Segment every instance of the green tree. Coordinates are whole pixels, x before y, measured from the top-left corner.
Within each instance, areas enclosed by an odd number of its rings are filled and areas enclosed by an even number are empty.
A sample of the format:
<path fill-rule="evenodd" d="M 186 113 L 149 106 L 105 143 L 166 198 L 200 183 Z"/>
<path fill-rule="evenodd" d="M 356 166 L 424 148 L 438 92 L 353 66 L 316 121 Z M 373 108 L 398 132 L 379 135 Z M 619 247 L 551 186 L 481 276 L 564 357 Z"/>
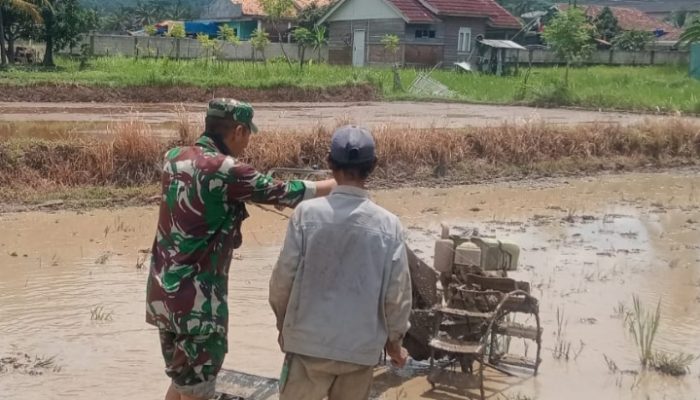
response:
<path fill-rule="evenodd" d="M 402 91 L 402 88 L 399 71 L 398 70 L 399 64 L 397 58 L 398 51 L 400 48 L 400 39 L 397 35 L 393 34 L 385 34 L 381 40 L 381 42 L 384 47 L 386 51 L 390 52 L 393 56 L 393 65 L 392 69 L 393 75 L 393 89 L 396 91 Z"/>
<path fill-rule="evenodd" d="M 263 30 L 256 29 L 251 36 L 251 44 L 254 50 L 262 55 L 263 61 L 266 61 L 265 54 L 265 49 L 270 43 L 269 37 L 268 33 Z"/>
<path fill-rule="evenodd" d="M 317 54 L 319 65 L 322 61 L 322 50 L 324 46 L 328 44 L 327 35 L 327 28 L 321 25 L 319 26 L 315 26 L 313 30 L 313 47 Z"/>
<path fill-rule="evenodd" d="M 62 49 L 73 47 L 77 44 L 81 34 L 94 29 L 98 26 L 98 18 L 97 13 L 93 10 L 87 10 L 80 7 L 79 0 L 46 0 L 46 4 L 40 8 L 43 23 L 39 28 L 40 39 L 43 39 L 46 46 L 44 58 L 44 65 L 54 67 L 54 53 Z"/>
<path fill-rule="evenodd" d="M 133 8 L 125 7 L 120 7 L 120 8 L 108 14 L 101 19 L 100 29 L 108 31 L 125 32 L 131 30 L 135 30 L 141 27 L 136 21 Z"/>
<path fill-rule="evenodd" d="M 224 44 L 230 44 L 234 47 L 234 51 L 240 42 L 233 27 L 226 25 L 221 25 L 218 30 L 217 37 L 218 42 L 215 51 L 217 58 L 221 58 Z"/>
<path fill-rule="evenodd" d="M 174 5 L 167 7 L 166 12 L 166 18 L 174 20 L 184 20 L 194 18 L 196 17 L 192 7 L 188 6 L 182 0 L 178 0 Z"/>
<path fill-rule="evenodd" d="M 671 13 L 671 15 L 667 18 L 667 22 L 668 22 L 677 28 L 684 28 L 689 26 L 692 24 L 693 20 L 697 18 L 695 14 L 687 10 L 678 10 Z"/>
<path fill-rule="evenodd" d="M 285 50 L 283 37 L 280 25 L 284 20 L 288 20 L 294 17 L 294 0 L 260 0 L 261 5 L 269 20 L 272 24 L 274 29 L 277 34 L 280 48 L 290 68 L 292 68 L 292 64 Z"/>
<path fill-rule="evenodd" d="M 21 19 L 25 16 L 28 16 L 36 22 L 40 22 L 42 17 L 40 12 L 40 8 L 44 1 L 20 0 L 0 0 L 0 65 L 6 65 L 9 60 L 6 41 L 7 37 L 5 30 L 7 23 L 12 23 Z M 13 17 L 12 20 L 7 17 Z"/>
<path fill-rule="evenodd" d="M 169 31 L 167 34 L 168 37 L 170 37 L 178 39 L 185 38 L 186 36 L 186 32 L 183 24 L 181 23 L 176 23 L 171 26 Z"/>
<path fill-rule="evenodd" d="M 635 52 L 644 50 L 647 46 L 653 42 L 654 37 L 650 32 L 634 30 L 630 30 L 621 33 L 613 39 L 613 46 L 617 49 Z"/>
<path fill-rule="evenodd" d="M 608 42 L 609 42 L 619 34 L 621 30 L 617 19 L 610 8 L 606 6 L 601 11 L 594 21 L 595 26 L 599 37 Z"/>
<path fill-rule="evenodd" d="M 313 31 L 322 17 L 327 13 L 331 6 L 332 6 L 333 2 L 329 2 L 329 4 L 325 6 L 319 6 L 315 3 L 312 4 L 302 9 L 297 16 L 296 21 L 299 27 L 303 27 L 309 29 L 307 30 Z"/>
<path fill-rule="evenodd" d="M 385 50 L 392 54 L 394 63 L 397 63 L 397 57 L 398 51 L 400 47 L 400 39 L 397 35 L 393 34 L 387 34 L 382 37 L 381 42 Z"/>
<path fill-rule="evenodd" d="M 206 63 L 208 63 L 212 55 L 216 50 L 217 43 L 215 39 L 211 39 L 207 34 L 197 34 L 197 40 L 202 47 L 205 51 L 206 57 Z"/>
<path fill-rule="evenodd" d="M 695 20 L 682 34 L 678 43 L 679 46 L 687 47 L 692 43 L 696 42 L 700 42 L 700 20 Z"/>
<path fill-rule="evenodd" d="M 147 2 L 139 1 L 136 6 L 132 9 L 133 15 L 137 23 L 141 26 L 145 26 L 152 25 L 158 22 L 158 18 L 162 11 L 157 3 L 151 2 Z"/>
<path fill-rule="evenodd" d="M 305 58 L 305 53 L 307 48 L 314 46 L 314 34 L 308 29 L 303 27 L 299 27 L 293 30 L 292 37 L 296 42 L 298 46 L 299 50 L 299 57 L 300 69 L 303 69 Z"/>
<path fill-rule="evenodd" d="M 552 18 L 544 30 L 543 37 L 548 45 L 553 49 L 558 56 L 566 61 L 565 83 L 568 87 L 569 70 L 572 63 L 583 60 L 590 56 L 594 48 L 593 41 L 594 28 L 591 26 L 582 10 L 575 7 L 571 7 L 564 11 L 559 12 L 556 16 Z"/>
<path fill-rule="evenodd" d="M 0 24 L 3 28 L 1 33 L 4 45 L 2 46 L 3 54 L 10 63 L 15 63 L 15 44 L 17 40 L 23 37 L 27 37 L 33 29 L 34 22 L 31 16 L 23 12 L 13 9 L 5 7 L 0 13 Z"/>
<path fill-rule="evenodd" d="M 233 51 L 234 57 L 236 56 L 238 51 L 238 47 L 241 43 L 241 39 L 236 36 L 236 30 L 232 27 L 228 25 L 223 25 L 219 27 L 219 32 L 216 37 L 222 42 L 219 48 L 220 53 L 223 49 L 223 44 L 227 43 L 233 46 Z"/>
<path fill-rule="evenodd" d="M 217 35 L 217 39 L 222 41 L 227 42 L 233 38 L 236 37 L 235 31 L 232 26 L 226 25 L 221 25 L 218 30 Z"/>

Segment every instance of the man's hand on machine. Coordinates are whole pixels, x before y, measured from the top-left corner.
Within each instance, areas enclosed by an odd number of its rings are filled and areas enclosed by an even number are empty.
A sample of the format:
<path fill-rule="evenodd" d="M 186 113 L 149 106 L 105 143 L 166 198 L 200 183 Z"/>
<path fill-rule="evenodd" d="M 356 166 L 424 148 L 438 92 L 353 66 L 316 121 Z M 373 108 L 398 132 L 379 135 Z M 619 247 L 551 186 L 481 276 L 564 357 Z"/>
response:
<path fill-rule="evenodd" d="M 387 353 L 391 360 L 392 365 L 397 368 L 403 368 L 406 364 L 408 360 L 408 351 L 402 346 L 400 341 L 396 342 L 387 342 L 385 349 Z"/>

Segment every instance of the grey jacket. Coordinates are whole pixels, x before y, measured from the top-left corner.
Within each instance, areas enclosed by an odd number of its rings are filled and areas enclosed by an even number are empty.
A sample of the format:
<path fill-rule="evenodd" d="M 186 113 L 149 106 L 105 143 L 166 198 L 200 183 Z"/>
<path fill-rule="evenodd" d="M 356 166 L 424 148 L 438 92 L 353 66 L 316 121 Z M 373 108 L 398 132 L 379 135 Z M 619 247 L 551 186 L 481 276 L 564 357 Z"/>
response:
<path fill-rule="evenodd" d="M 327 197 L 307 201 L 299 204 L 290 221 L 284 245 L 271 277 L 269 300 L 277 319 L 277 326 L 282 334 L 284 352 L 372 366 L 377 363 L 387 340 L 397 341 L 403 337 L 409 328 L 409 316 L 411 308 L 411 284 L 403 230 L 397 217 L 371 201 L 366 191 L 354 187 L 340 186 Z"/>

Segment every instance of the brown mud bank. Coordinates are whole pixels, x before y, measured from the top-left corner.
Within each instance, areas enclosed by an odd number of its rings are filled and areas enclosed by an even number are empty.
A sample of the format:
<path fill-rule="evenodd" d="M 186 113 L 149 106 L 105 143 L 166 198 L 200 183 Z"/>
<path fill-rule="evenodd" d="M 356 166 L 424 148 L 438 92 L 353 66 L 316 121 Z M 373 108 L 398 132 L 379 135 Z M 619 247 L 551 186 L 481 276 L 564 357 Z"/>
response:
<path fill-rule="evenodd" d="M 261 89 L 225 87 L 205 88 L 190 86 L 166 87 L 107 87 L 85 86 L 72 84 L 68 85 L 39 84 L 23 86 L 0 85 L 0 102 L 100 102 L 121 103 L 206 102 L 215 97 L 229 97 L 243 99 L 252 102 L 322 102 L 355 101 L 370 101 L 378 99 L 377 89 L 369 85 L 340 86 L 320 88 L 282 87 Z"/>

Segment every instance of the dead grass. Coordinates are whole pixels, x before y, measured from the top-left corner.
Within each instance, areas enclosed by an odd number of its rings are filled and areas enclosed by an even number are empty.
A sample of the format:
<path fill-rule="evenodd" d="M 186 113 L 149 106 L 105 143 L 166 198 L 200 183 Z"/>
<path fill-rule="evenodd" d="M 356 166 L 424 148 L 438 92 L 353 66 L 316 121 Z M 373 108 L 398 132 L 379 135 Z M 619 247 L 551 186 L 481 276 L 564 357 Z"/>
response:
<path fill-rule="evenodd" d="M 700 126 L 680 119 L 653 120 L 630 126 L 611 124 L 588 124 L 573 126 L 552 125 L 541 122 L 448 130 L 444 129 L 399 129 L 388 126 L 374 130 L 380 161 L 375 179 L 397 185 L 417 185 L 435 182 L 461 183 L 506 178 L 514 179 L 632 169 L 642 167 L 667 167 L 696 164 L 700 153 Z M 169 146 L 192 143 L 201 130 L 181 112 L 177 139 L 167 142 L 157 138 L 148 125 L 138 119 L 108 127 L 108 140 L 82 136 L 58 139 L 13 138 L 0 140 L 0 186 L 16 190 L 62 191 L 67 188 L 88 186 L 129 187 L 155 184 L 159 181 L 162 155 Z M 324 166 L 331 133 L 329 129 L 319 127 L 307 132 L 279 131 L 255 135 L 245 158 L 263 171 L 276 167 L 291 167 Z M 0 201 L 6 201 L 11 194 L 0 194 Z"/>

